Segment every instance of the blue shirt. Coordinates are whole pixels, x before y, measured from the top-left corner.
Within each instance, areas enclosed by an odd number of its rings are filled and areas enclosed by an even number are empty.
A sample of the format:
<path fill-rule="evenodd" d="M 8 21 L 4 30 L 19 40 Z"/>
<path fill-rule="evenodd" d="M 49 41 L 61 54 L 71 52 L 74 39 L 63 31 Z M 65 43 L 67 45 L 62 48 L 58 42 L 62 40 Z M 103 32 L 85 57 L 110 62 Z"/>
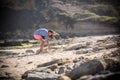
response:
<path fill-rule="evenodd" d="M 39 28 L 41 29 L 38 29 L 33 33 L 41 36 L 45 39 L 48 38 L 48 30 L 45 28 Z"/>

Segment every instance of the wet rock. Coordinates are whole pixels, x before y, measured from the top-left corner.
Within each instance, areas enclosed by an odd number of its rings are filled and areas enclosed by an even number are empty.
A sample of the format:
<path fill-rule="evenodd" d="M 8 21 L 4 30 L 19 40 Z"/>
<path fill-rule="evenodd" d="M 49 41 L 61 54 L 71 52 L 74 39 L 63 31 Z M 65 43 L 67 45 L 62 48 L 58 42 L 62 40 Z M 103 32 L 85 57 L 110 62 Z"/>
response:
<path fill-rule="evenodd" d="M 32 72 L 23 74 L 22 78 L 26 80 L 55 80 L 59 77 L 58 76 L 57 74 L 52 74 L 44 72 L 39 72 L 35 71 L 37 72 L 34 71 Z"/>
<path fill-rule="evenodd" d="M 2 68 L 9 68 L 9 65 L 5 64 L 0 67 Z"/>

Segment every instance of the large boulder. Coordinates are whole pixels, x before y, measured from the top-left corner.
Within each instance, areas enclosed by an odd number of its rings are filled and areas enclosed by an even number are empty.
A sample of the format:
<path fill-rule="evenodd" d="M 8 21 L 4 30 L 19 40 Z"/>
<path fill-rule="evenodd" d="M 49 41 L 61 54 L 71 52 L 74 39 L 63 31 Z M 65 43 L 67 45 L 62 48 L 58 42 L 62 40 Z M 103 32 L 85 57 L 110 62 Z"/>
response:
<path fill-rule="evenodd" d="M 94 74 L 105 69 L 105 67 L 102 62 L 101 64 L 101 61 L 97 60 L 93 59 L 95 60 L 91 60 L 82 64 L 78 65 L 78 66 L 68 73 L 65 74 L 68 76 L 73 80 L 77 79 L 81 76 L 85 75 Z"/>

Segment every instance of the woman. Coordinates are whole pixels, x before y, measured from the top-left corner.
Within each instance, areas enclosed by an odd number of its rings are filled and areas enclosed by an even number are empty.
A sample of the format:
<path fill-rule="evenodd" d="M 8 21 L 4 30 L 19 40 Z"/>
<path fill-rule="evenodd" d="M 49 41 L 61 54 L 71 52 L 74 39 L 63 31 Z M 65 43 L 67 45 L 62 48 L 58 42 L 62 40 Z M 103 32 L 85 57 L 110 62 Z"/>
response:
<path fill-rule="evenodd" d="M 48 45 L 48 49 L 50 49 L 49 41 L 48 38 L 52 38 L 55 37 L 55 32 L 51 30 L 47 30 L 46 28 L 41 28 L 37 30 L 34 32 L 34 38 L 39 41 L 41 42 L 40 48 L 40 52 L 42 52 L 44 48 L 44 44 L 46 41 Z"/>

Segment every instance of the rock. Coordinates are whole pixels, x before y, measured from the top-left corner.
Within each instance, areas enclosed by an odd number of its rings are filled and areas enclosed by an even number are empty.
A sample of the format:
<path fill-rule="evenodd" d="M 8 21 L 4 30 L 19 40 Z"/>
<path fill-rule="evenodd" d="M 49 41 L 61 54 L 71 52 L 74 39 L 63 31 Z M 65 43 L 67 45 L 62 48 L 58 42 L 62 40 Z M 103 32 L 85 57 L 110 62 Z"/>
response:
<path fill-rule="evenodd" d="M 10 77 L 12 73 L 5 72 L 5 75 L 9 77 Z"/>
<path fill-rule="evenodd" d="M 76 57 L 73 61 L 73 63 L 75 63 L 81 60 L 77 58 Z"/>
<path fill-rule="evenodd" d="M 70 45 L 70 47 L 68 47 L 65 49 L 64 50 L 64 51 L 73 50 L 77 50 L 81 48 L 86 48 L 87 47 L 86 43 L 78 43 Z"/>
<path fill-rule="evenodd" d="M 8 68 L 10 67 L 6 64 L 5 64 L 0 67 L 2 68 Z"/>
<path fill-rule="evenodd" d="M 3 46 L 21 46 L 22 45 L 20 41 L 14 41 L 16 40 L 12 41 L 8 41 L 4 40 L 6 41 L 0 45 Z"/>
<path fill-rule="evenodd" d="M 110 74 L 112 72 L 105 70 L 103 71 L 98 72 L 98 74 Z"/>
<path fill-rule="evenodd" d="M 105 75 L 104 79 L 109 80 L 113 79 L 118 80 L 120 80 L 120 72 L 116 72 L 116 73 Z"/>
<path fill-rule="evenodd" d="M 58 74 L 59 69 L 58 68 L 53 71 L 55 72 L 53 73 Z"/>
<path fill-rule="evenodd" d="M 15 80 L 12 75 L 12 71 L 11 73 L 2 71 L 0 71 L 0 80 Z"/>
<path fill-rule="evenodd" d="M 40 54 L 40 49 L 38 49 L 37 51 L 36 49 L 36 54 Z"/>
<path fill-rule="evenodd" d="M 70 63 L 71 61 L 71 60 L 66 58 L 64 59 L 59 59 L 57 62 L 58 66 L 63 65 L 67 63 Z"/>
<path fill-rule="evenodd" d="M 53 67 L 57 66 L 55 67 L 62 65 L 67 64 L 65 63 L 70 63 L 71 61 L 70 60 L 65 58 L 66 59 L 59 59 L 55 60 L 42 64 L 38 65 L 37 68 L 41 67 L 45 67 L 49 66 L 49 68 L 51 64 Z M 54 65 L 53 66 L 53 64 L 54 64 Z"/>
<path fill-rule="evenodd" d="M 107 49 L 115 48 L 118 47 L 118 43 L 112 43 L 110 44 L 106 44 L 104 47 Z"/>
<path fill-rule="evenodd" d="M 0 63 L 3 63 L 5 61 L 1 60 L 0 59 Z"/>
<path fill-rule="evenodd" d="M 120 80 L 120 76 L 119 78 L 120 74 L 120 72 L 118 72 L 114 73 L 106 74 L 96 75 L 84 78 L 82 77 L 79 79 L 76 80 L 111 80 L 115 79 L 116 80 Z"/>
<path fill-rule="evenodd" d="M 63 45 L 61 46 L 62 45 L 58 46 L 60 45 L 56 46 L 51 46 L 51 49 L 59 49 L 66 46 Z"/>
<path fill-rule="evenodd" d="M 92 51 L 94 52 L 99 51 L 99 48 L 98 47 L 94 47 Z"/>
<path fill-rule="evenodd" d="M 85 58 L 82 56 L 78 58 L 80 59 L 78 60 L 83 60 Z"/>
<path fill-rule="evenodd" d="M 51 69 L 44 69 L 39 72 L 41 72 L 52 73 L 53 73 Z"/>
<path fill-rule="evenodd" d="M 38 65 L 37 68 L 42 67 L 43 67 L 55 64 L 56 63 L 60 60 L 58 59 L 56 60 L 55 60 L 42 64 Z"/>
<path fill-rule="evenodd" d="M 31 61 L 26 64 L 29 64 L 34 63 Z"/>
<path fill-rule="evenodd" d="M 91 50 L 87 49 L 81 49 L 83 50 L 79 49 L 81 50 L 76 50 L 76 52 L 74 53 L 79 54 L 84 54 L 89 53 L 87 52 Z"/>
<path fill-rule="evenodd" d="M 120 56 L 120 49 L 119 47 L 116 51 L 112 51 L 110 55 L 110 57 L 113 57 Z"/>
<path fill-rule="evenodd" d="M 17 64 L 13 67 L 17 68 L 19 64 Z"/>
<path fill-rule="evenodd" d="M 81 78 L 76 80 L 87 80 L 87 79 L 92 77 L 92 75 L 85 75 L 81 77 L 79 77 Z"/>
<path fill-rule="evenodd" d="M 12 77 L 0 77 L 0 80 L 16 80 Z"/>
<path fill-rule="evenodd" d="M 55 74 L 45 73 L 47 72 L 40 72 L 35 71 L 28 73 L 24 73 L 22 77 L 23 79 L 28 80 L 56 80 L 57 79 L 59 75 Z"/>
<path fill-rule="evenodd" d="M 107 63 L 107 68 L 105 69 L 115 72 L 116 71 L 120 71 L 120 60 L 118 61 L 115 60 L 111 58 L 105 58 L 105 62 Z"/>
<path fill-rule="evenodd" d="M 116 36 L 108 37 L 105 39 L 106 43 L 116 42 L 120 42 L 120 36 L 118 35 Z"/>
<path fill-rule="evenodd" d="M 65 69 L 67 68 L 63 67 L 60 67 L 58 73 L 58 74 L 62 74 L 65 73 Z"/>
<path fill-rule="evenodd" d="M 32 50 L 26 50 L 25 53 L 36 53 Z"/>
<path fill-rule="evenodd" d="M 67 76 L 59 76 L 57 80 L 72 80 Z"/>
<path fill-rule="evenodd" d="M 78 68 L 81 63 L 79 62 L 80 63 L 76 63 L 73 65 L 73 69 L 77 68 L 77 66 Z M 71 69 L 71 71 L 72 71 L 72 70 Z"/>
<path fill-rule="evenodd" d="M 54 64 L 48 67 L 47 68 L 52 70 L 53 71 L 59 66 L 56 64 Z"/>
<path fill-rule="evenodd" d="M 106 41 L 104 40 L 98 40 L 95 42 L 100 43 L 104 43 Z"/>
<path fill-rule="evenodd" d="M 30 43 L 29 40 L 24 40 L 22 41 L 20 42 L 22 43 Z"/>
<path fill-rule="evenodd" d="M 74 65 L 74 63 L 70 63 L 70 64 L 65 65 L 67 70 L 72 70 Z"/>
<path fill-rule="evenodd" d="M 91 42 L 86 42 L 87 47 L 89 45 L 91 45 Z"/>
<path fill-rule="evenodd" d="M 72 79 L 74 80 L 80 77 L 81 76 L 85 75 L 94 74 L 100 71 L 105 69 L 102 63 L 98 60 L 91 60 L 89 61 L 84 63 L 80 65 L 77 65 L 79 66 L 75 68 L 70 72 L 66 74 L 68 76 Z"/>

